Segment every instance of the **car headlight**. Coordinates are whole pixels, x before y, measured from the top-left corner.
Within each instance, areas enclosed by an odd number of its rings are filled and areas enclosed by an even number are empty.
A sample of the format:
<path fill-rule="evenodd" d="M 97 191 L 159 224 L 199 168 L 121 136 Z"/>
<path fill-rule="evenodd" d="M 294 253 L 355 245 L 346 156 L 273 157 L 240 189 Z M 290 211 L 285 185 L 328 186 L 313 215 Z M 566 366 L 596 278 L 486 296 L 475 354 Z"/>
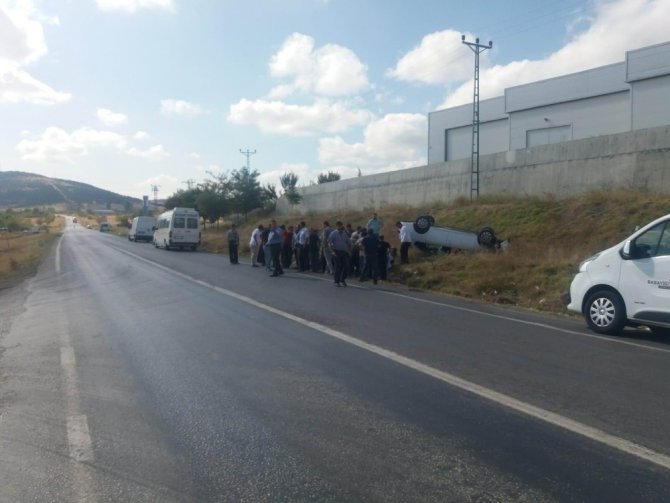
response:
<path fill-rule="evenodd" d="M 590 263 L 596 259 L 597 259 L 600 254 L 601 253 L 597 253 L 581 262 L 579 266 L 579 272 L 585 272 L 587 267 Z"/>

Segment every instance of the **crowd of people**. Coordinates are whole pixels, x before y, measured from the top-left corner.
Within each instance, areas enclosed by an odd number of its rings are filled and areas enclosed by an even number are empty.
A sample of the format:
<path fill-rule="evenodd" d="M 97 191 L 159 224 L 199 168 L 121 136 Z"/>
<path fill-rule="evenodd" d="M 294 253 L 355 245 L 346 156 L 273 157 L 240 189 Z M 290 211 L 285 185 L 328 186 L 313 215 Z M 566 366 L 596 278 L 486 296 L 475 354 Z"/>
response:
<path fill-rule="evenodd" d="M 389 243 L 381 232 L 384 224 L 375 212 L 365 226 L 359 226 L 355 228 L 338 220 L 333 228 L 328 221 L 324 221 L 321 229 L 309 228 L 304 221 L 296 225 L 280 225 L 273 219 L 268 226 L 260 225 L 252 231 L 249 243 L 252 267 L 266 267 L 273 277 L 281 276 L 285 270 L 294 267 L 301 272 L 315 272 L 332 275 L 335 286 L 347 286 L 347 277 L 355 276 L 362 282 L 370 280 L 376 284 L 381 280 L 386 280 L 388 271 L 395 261 L 396 251 Z M 228 233 L 229 256 L 231 264 L 238 264 L 239 233 L 233 223 Z M 403 263 L 407 263 L 406 229 L 399 221 L 396 226 L 401 238 L 401 257 Z"/>

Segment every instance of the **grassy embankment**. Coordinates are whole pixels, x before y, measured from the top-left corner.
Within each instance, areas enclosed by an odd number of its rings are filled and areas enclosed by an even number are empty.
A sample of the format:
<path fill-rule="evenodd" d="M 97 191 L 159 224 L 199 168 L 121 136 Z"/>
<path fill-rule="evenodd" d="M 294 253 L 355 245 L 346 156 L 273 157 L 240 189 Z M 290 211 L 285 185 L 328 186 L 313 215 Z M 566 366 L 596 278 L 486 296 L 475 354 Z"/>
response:
<path fill-rule="evenodd" d="M 393 246 L 400 248 L 394 222 L 398 220 L 413 220 L 420 214 L 433 214 L 437 224 L 475 230 L 486 225 L 493 227 L 499 237 L 511 239 L 511 249 L 505 253 L 466 253 L 427 255 L 412 249 L 409 266 L 396 265 L 390 275 L 390 281 L 414 288 L 435 291 L 463 297 L 557 313 L 566 312 L 559 296 L 567 291 L 580 261 L 598 251 L 615 244 L 630 234 L 636 227 L 670 212 L 670 200 L 667 195 L 631 190 L 605 191 L 563 200 L 547 198 L 483 197 L 476 203 L 462 200 L 449 204 L 417 208 L 387 207 L 376 212 L 385 223 L 382 233 Z M 324 215 L 312 214 L 303 217 L 296 215 L 279 215 L 277 221 L 293 224 L 305 219 L 307 226 L 321 228 L 322 220 L 350 222 L 354 226 L 366 224 L 371 212 L 346 211 Z M 203 248 L 216 253 L 227 253 L 225 237 L 227 226 L 222 225 L 220 230 L 210 225 L 203 234 Z M 241 254 L 248 253 L 248 239 L 252 229 L 259 223 L 266 224 L 272 216 L 266 213 L 251 216 L 240 228 L 242 239 Z"/>
<path fill-rule="evenodd" d="M 0 289 L 10 286 L 33 273 L 49 251 L 53 242 L 59 238 L 64 225 L 64 219 L 58 217 L 48 224 L 48 232 L 43 231 L 36 234 L 30 234 L 19 231 L 15 232 L 0 232 Z M 39 218 L 25 218 L 24 225 L 29 228 L 35 226 L 45 227 L 45 224 L 39 222 Z"/>

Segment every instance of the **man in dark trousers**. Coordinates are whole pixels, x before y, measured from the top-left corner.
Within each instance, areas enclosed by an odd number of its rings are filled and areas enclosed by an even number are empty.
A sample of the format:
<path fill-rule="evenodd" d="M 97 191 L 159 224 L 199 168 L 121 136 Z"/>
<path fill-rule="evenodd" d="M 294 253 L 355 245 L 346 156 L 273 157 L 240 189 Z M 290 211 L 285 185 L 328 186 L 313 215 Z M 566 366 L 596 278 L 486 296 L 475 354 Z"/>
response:
<path fill-rule="evenodd" d="M 387 280 L 387 272 L 388 256 L 390 248 L 390 244 L 386 242 L 383 235 L 379 235 L 379 244 L 377 258 L 378 261 L 377 268 L 380 280 Z"/>
<path fill-rule="evenodd" d="M 229 253 L 229 259 L 231 264 L 239 264 L 238 256 L 239 238 L 240 240 L 239 234 L 236 228 L 236 224 L 233 223 L 230 229 L 227 234 Z"/>
<path fill-rule="evenodd" d="M 286 269 L 290 269 L 292 261 L 293 249 L 294 234 L 293 230 L 293 226 L 288 226 L 288 228 L 283 230 L 282 243 L 281 251 L 282 253 L 282 267 Z"/>
<path fill-rule="evenodd" d="M 343 223 L 339 220 L 336 224 L 336 230 L 330 233 L 328 240 L 328 244 L 333 255 L 335 269 L 334 276 L 334 282 L 335 286 L 347 286 L 346 280 L 349 258 L 351 251 L 351 241 L 345 230 Z"/>
<path fill-rule="evenodd" d="M 409 224 L 404 224 L 399 221 L 395 224 L 399 232 L 399 238 L 401 243 L 400 254 L 401 260 L 401 264 L 409 264 L 408 252 L 412 244 Z"/>
<path fill-rule="evenodd" d="M 370 231 L 362 239 L 361 243 L 365 254 L 365 263 L 364 268 L 360 276 L 360 281 L 365 281 L 368 279 L 372 278 L 374 284 L 377 284 L 379 275 L 378 262 L 379 239 L 378 235 Z"/>
<path fill-rule="evenodd" d="M 275 220 L 272 219 L 268 235 L 267 244 L 274 268 L 273 272 L 270 276 L 275 277 L 284 274 L 280 257 L 283 231 L 277 224 Z"/>

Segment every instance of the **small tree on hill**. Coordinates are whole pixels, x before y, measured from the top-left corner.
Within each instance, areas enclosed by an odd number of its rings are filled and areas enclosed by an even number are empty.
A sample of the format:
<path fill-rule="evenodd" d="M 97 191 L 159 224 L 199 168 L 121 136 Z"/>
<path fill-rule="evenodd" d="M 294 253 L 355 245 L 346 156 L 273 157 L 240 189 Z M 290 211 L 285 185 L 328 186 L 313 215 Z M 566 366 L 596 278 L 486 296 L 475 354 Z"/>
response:
<path fill-rule="evenodd" d="M 299 179 L 298 175 L 292 172 L 287 172 L 280 176 L 280 183 L 284 191 L 284 195 L 285 195 L 290 204 L 295 205 L 301 203 L 302 197 L 297 190 L 297 184 Z"/>
<path fill-rule="evenodd" d="M 276 209 L 276 204 L 279 197 L 277 191 L 276 185 L 268 183 L 267 185 L 262 186 L 263 196 L 266 206 L 272 209 Z"/>

